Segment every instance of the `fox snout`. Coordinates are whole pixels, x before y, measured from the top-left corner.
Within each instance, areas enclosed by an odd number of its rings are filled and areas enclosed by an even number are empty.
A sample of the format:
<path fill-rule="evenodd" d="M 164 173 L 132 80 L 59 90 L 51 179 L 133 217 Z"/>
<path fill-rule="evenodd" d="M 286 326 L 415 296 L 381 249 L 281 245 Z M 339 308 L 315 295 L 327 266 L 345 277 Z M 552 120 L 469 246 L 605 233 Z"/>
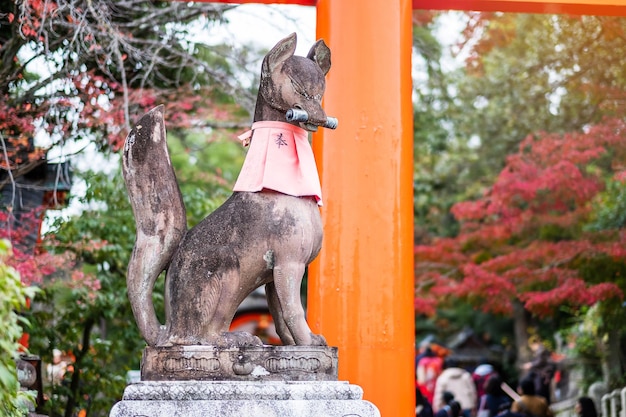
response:
<path fill-rule="evenodd" d="M 321 106 L 302 106 L 297 104 L 293 106 L 293 109 L 299 110 L 305 114 L 306 114 L 306 120 L 303 120 L 294 118 L 293 120 L 299 121 L 300 127 L 308 131 L 315 132 L 318 127 L 325 127 L 327 123 L 327 117 L 324 111 Z M 289 119 L 286 120 L 290 121 Z"/>

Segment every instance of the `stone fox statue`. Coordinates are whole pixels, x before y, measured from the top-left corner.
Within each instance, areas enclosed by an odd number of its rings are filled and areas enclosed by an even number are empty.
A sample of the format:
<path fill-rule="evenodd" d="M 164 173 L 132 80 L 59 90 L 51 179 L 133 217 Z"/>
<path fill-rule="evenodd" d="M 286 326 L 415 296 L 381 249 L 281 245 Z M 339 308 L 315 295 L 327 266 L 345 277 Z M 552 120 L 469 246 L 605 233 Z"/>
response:
<path fill-rule="evenodd" d="M 325 86 L 325 76 L 330 68 L 330 50 L 322 40 L 316 41 L 306 57 L 294 56 L 296 37 L 294 33 L 276 44 L 264 58 L 252 129 L 248 154 L 233 193 L 225 203 L 189 231 L 186 226 L 186 213 L 167 150 L 162 105 L 142 117 L 126 138 L 123 156 L 123 172 L 136 221 L 136 241 L 127 275 L 128 296 L 141 334 L 150 346 L 159 347 L 178 345 L 211 345 L 225 347 L 263 344 L 254 336 L 241 332 L 228 333 L 229 327 L 238 306 L 248 294 L 261 285 L 265 285 L 269 307 L 282 343 L 293 345 L 326 345 L 324 337 L 311 333 L 298 295 L 305 268 L 319 253 L 322 241 L 322 225 L 318 206 L 322 200 L 315 163 L 306 133 L 327 124 L 329 119 L 320 105 Z M 166 321 L 163 326 L 157 319 L 152 300 L 153 287 L 159 275 L 166 269 L 165 310 Z M 291 109 L 307 115 L 306 121 L 286 120 L 286 112 Z M 277 153 L 287 151 L 286 159 Z"/>

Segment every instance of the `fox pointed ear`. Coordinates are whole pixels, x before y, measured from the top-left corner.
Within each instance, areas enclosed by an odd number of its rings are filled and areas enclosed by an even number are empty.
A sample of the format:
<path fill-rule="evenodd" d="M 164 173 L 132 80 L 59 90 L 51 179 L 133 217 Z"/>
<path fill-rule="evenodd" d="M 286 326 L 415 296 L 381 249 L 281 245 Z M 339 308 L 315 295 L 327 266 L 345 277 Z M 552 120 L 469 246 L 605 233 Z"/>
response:
<path fill-rule="evenodd" d="M 267 54 L 264 58 L 262 65 L 262 77 L 268 76 L 272 72 L 286 60 L 294 54 L 296 48 L 297 36 L 295 32 L 278 42 Z"/>
<path fill-rule="evenodd" d="M 325 75 L 329 72 L 331 65 L 331 51 L 322 39 L 320 39 L 313 45 L 308 54 L 307 57 L 317 63 L 320 67 Z"/>

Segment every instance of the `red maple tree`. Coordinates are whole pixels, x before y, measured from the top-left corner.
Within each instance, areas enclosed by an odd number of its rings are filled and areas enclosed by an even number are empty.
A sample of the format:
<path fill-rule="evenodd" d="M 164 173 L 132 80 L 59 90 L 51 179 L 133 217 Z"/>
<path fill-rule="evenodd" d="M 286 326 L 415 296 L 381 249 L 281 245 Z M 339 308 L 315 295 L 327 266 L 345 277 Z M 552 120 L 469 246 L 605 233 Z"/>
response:
<path fill-rule="evenodd" d="M 232 74 L 225 48 L 207 46 L 197 41 L 184 23 L 197 22 L 197 30 L 202 29 L 201 20 L 207 25 L 223 19 L 222 12 L 235 6 L 201 3 L 193 6 L 182 2 L 137 2 L 44 0 L 23 0 L 0 3 L 0 192 L 0 237 L 13 241 L 15 263 L 26 283 L 35 283 L 55 265 L 68 264 L 51 260 L 49 255 L 19 245 L 30 235 L 39 234 L 44 207 L 22 207 L 21 196 L 16 194 L 15 185 L 48 163 L 47 156 L 52 149 L 70 149 L 62 153 L 68 156 L 92 143 L 98 151 L 106 153 L 119 151 L 134 120 L 156 105 L 164 104 L 169 132 L 179 129 L 221 127 L 227 118 L 232 121 L 234 111 L 240 111 L 240 121 L 233 124 L 239 127 L 247 123 L 247 114 L 236 105 L 251 100 L 251 93 L 242 88 Z M 240 102 L 236 103 L 223 94 L 236 92 Z M 45 145 L 37 145 L 35 137 L 43 137 Z"/>
<path fill-rule="evenodd" d="M 596 259 L 608 259 L 626 264 L 626 230 L 617 228 L 594 231 L 584 226 L 592 220 L 607 180 L 623 183 L 626 164 L 626 123 L 620 119 L 612 119 L 575 133 L 530 135 L 520 143 L 518 152 L 508 157 L 505 166 L 494 183 L 479 200 L 457 203 L 451 211 L 462 227 L 457 237 L 435 239 L 432 244 L 415 246 L 416 274 L 416 309 L 418 313 L 433 315 L 438 307 L 450 299 L 464 299 L 477 308 L 489 313 L 513 315 L 515 302 L 522 304 L 525 310 L 539 317 L 548 317 L 563 305 L 575 308 L 615 297 L 621 299 L 624 291 L 613 276 L 599 277 L 588 283 L 581 271 L 584 265 Z"/>

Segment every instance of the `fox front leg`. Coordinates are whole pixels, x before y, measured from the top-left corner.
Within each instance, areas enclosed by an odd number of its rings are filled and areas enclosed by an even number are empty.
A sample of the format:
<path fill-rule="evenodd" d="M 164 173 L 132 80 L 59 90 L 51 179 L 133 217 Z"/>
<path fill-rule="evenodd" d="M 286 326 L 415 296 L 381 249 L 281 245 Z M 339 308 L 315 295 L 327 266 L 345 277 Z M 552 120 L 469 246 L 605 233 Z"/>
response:
<path fill-rule="evenodd" d="M 305 264 L 292 262 L 293 263 L 281 264 L 274 267 L 274 280 L 273 284 L 276 297 L 280 306 L 278 316 L 275 320 L 280 327 L 280 319 L 284 322 L 296 345 L 309 346 L 313 345 L 322 346 L 326 346 L 327 344 L 323 336 L 312 333 L 306 321 L 303 307 L 300 298 L 300 288 L 305 268 Z M 270 297 L 274 296 L 270 293 Z"/>
<path fill-rule="evenodd" d="M 291 334 L 290 331 L 285 322 L 276 290 L 274 282 L 266 283 L 266 293 L 269 309 L 274 321 L 275 328 L 277 333 L 278 334 L 283 345 L 295 345 L 296 343 Z"/>

